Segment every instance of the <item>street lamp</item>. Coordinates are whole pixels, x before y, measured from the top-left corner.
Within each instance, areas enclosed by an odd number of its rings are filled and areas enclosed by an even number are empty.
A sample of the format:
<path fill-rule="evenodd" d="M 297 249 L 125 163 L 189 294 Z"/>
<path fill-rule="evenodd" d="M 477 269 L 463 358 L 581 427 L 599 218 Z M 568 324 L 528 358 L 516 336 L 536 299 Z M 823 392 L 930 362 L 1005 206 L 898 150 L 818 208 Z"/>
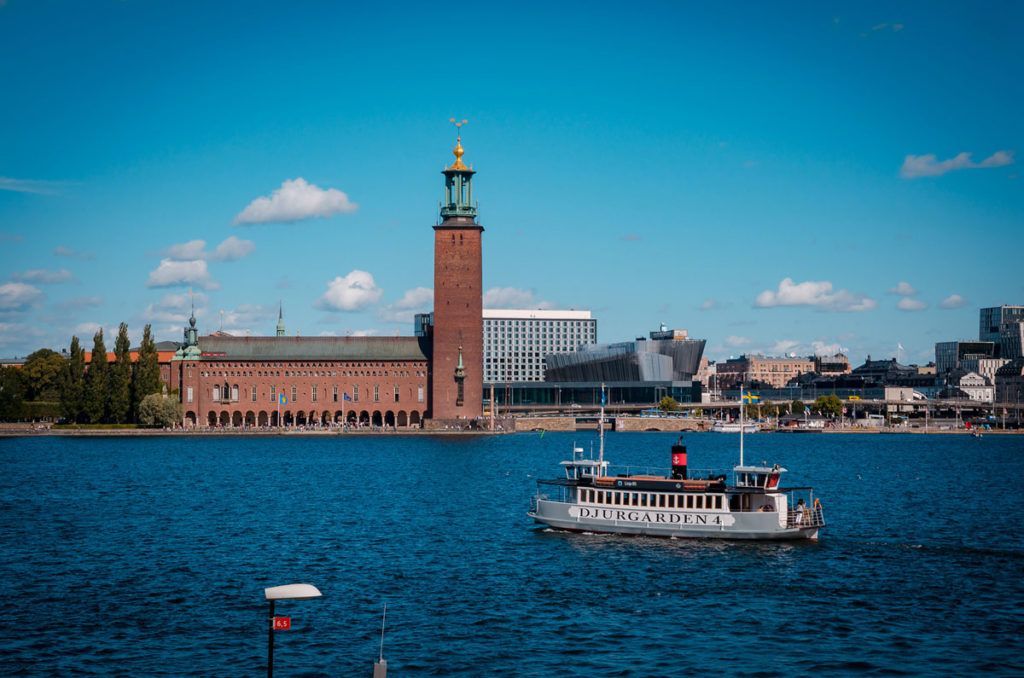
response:
<path fill-rule="evenodd" d="M 280 600 L 300 600 L 316 598 L 322 595 L 316 587 L 308 584 L 291 584 L 281 586 L 266 588 L 265 593 L 266 598 L 270 603 L 268 638 L 268 653 L 267 674 L 268 678 L 272 678 L 273 672 L 274 632 L 276 628 L 290 630 L 290 617 L 275 618 L 275 601 Z"/>

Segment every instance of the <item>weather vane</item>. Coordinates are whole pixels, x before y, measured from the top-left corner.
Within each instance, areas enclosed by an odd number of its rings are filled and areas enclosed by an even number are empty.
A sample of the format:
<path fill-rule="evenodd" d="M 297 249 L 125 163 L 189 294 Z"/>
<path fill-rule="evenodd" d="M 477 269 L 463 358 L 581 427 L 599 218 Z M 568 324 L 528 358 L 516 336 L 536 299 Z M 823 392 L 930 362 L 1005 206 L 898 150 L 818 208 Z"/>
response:
<path fill-rule="evenodd" d="M 455 119 L 456 118 L 450 118 L 450 122 L 454 124 L 457 129 L 462 127 L 462 125 L 467 123 L 468 121 L 464 119 L 460 122 Z"/>

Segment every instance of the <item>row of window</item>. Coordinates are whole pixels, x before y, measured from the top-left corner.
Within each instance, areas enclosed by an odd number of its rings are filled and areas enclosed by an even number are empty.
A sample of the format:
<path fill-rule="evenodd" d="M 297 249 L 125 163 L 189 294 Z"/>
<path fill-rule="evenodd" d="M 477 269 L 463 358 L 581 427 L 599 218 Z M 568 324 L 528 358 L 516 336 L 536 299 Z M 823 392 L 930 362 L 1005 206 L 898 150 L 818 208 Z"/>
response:
<path fill-rule="evenodd" d="M 602 505 L 679 509 L 722 510 L 723 500 L 722 495 L 679 494 L 646 493 L 642 492 L 627 492 L 607 490 L 581 489 L 581 501 Z"/>
<path fill-rule="evenodd" d="M 251 363 L 233 363 L 218 364 L 211 366 L 220 369 L 243 368 L 368 368 L 401 367 L 401 368 L 414 367 L 426 368 L 426 364 L 418 363 L 404 363 L 362 362 L 353 363 L 331 362 L 290 362 L 263 362 L 255 364 Z"/>
<path fill-rule="evenodd" d="M 230 386 L 226 384 L 213 386 L 210 392 L 213 401 L 239 401 L 239 388 L 237 384 Z M 333 403 L 342 400 L 360 401 L 359 387 L 354 384 L 351 397 L 346 393 L 340 393 L 338 386 L 333 386 L 333 390 L 330 396 Z M 272 404 L 278 402 L 278 391 L 276 385 L 270 385 L 269 400 Z M 311 402 L 318 402 L 320 394 L 318 385 L 312 385 L 310 393 Z M 373 385 L 373 402 L 380 402 L 381 392 L 379 385 Z M 290 391 L 290 402 L 297 402 L 299 394 L 296 386 L 291 386 Z M 424 386 L 417 386 L 417 402 L 424 402 L 425 390 Z M 192 386 L 187 386 L 186 401 L 190 403 L 194 401 L 194 390 Z M 251 401 L 256 403 L 258 399 L 257 387 L 252 385 L 250 393 Z M 400 386 L 396 384 L 393 392 L 394 402 L 400 402 Z M 280 393 L 287 396 L 288 392 L 283 388 Z"/>
<path fill-rule="evenodd" d="M 259 377 L 282 376 L 281 371 L 239 371 L 228 370 L 224 371 L 201 371 L 201 377 Z M 291 371 L 285 370 L 284 377 L 339 377 L 339 371 L 324 372 L 316 371 Z M 340 371 L 340 377 L 366 377 L 389 376 L 389 372 L 385 370 L 379 372 L 375 371 Z M 390 376 L 403 377 L 410 377 L 410 371 L 396 371 Z M 414 370 L 413 377 L 426 377 L 426 371 Z"/>
<path fill-rule="evenodd" d="M 484 319 L 484 323 L 485 327 L 497 326 L 502 327 L 592 327 L 596 326 L 596 320 L 540 320 L 530 319 L 524 320 Z"/>

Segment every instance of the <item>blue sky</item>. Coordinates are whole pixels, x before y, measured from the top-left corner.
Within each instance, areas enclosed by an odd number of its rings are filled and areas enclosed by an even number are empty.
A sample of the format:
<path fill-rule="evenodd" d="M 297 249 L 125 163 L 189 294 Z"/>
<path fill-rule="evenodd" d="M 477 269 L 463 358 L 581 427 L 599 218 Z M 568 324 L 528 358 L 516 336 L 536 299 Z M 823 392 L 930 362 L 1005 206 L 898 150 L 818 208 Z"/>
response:
<path fill-rule="evenodd" d="M 448 118 L 468 119 L 462 136 L 483 224 L 485 306 L 591 309 L 602 341 L 630 340 L 664 323 L 708 340 L 708 357 L 846 350 L 854 362 L 901 353 L 904 363 L 933 360 L 934 342 L 977 336 L 978 307 L 1024 302 L 1024 183 L 1021 178 L 1024 5 L 1014 2 L 926 3 L 529 3 L 479 4 L 55 2 L 0 1 L 0 357 L 67 346 L 75 333 L 90 347 L 95 329 L 127 322 L 135 340 L 151 322 L 159 339 L 180 339 L 193 289 L 200 329 L 272 335 L 282 299 L 288 334 L 411 334 L 411 314 L 431 308 L 433 230 L 455 133 Z"/>

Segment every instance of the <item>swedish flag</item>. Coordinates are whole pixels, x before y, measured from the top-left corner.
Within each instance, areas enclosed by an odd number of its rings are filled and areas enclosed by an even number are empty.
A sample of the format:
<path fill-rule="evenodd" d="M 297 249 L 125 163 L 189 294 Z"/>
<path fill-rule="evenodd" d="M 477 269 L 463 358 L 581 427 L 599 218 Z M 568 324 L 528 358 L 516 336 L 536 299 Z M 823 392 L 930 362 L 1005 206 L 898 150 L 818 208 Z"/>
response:
<path fill-rule="evenodd" d="M 748 392 L 742 395 L 742 400 L 748 402 L 752 403 L 756 403 L 760 401 L 760 396 L 752 394 Z"/>

